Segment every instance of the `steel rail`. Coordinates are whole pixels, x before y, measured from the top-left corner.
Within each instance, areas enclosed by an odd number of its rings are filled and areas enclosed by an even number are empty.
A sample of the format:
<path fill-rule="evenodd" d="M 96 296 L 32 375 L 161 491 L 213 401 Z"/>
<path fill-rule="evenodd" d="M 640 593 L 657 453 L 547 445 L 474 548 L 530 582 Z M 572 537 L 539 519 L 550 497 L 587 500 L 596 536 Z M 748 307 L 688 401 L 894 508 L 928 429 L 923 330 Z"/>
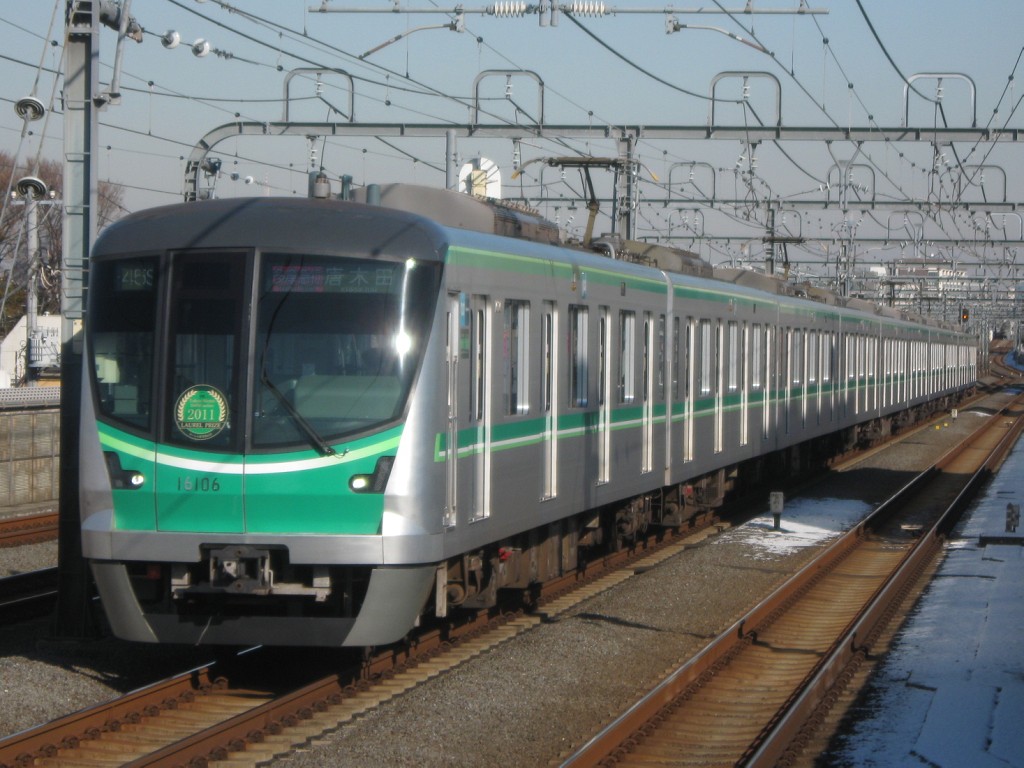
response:
<path fill-rule="evenodd" d="M 112 701 L 71 714 L 39 727 L 33 728 L 0 740 L 0 768 L 10 768 L 33 765 L 36 758 L 56 756 L 59 750 L 77 748 L 82 739 L 98 736 L 103 731 L 119 730 L 123 723 L 136 722 L 143 713 L 154 706 L 175 706 L 177 702 L 190 700 L 199 691 L 217 685 L 209 678 L 209 667 L 199 667 L 122 696 Z"/>
<path fill-rule="evenodd" d="M 57 568 L 51 567 L 0 578 L 0 623 L 5 625 L 31 617 L 37 617 L 49 613 L 55 604 L 57 593 Z"/>
<path fill-rule="evenodd" d="M 820 663 L 766 735 L 761 745 L 744 764 L 756 768 L 788 764 L 790 758 L 794 756 L 791 747 L 815 712 L 834 690 L 850 666 L 865 656 L 873 638 L 880 632 L 889 618 L 892 606 L 913 584 L 937 552 L 982 484 L 989 479 L 997 465 L 1003 461 L 1024 429 L 1024 420 L 1016 418 L 1011 426 L 957 495 L 921 539 L 918 545 L 909 550 L 900 565 L 882 586 L 860 615 L 836 642 L 828 655 Z M 947 464 L 967 448 L 947 453 L 937 464 Z M 1013 405 L 1020 406 L 1024 397 L 1018 397 Z M 999 413 L 1007 413 L 1009 406 Z M 990 429 L 999 428 L 990 424 Z"/>
<path fill-rule="evenodd" d="M 622 746 L 627 735 L 655 730 L 654 722 L 692 687 L 712 678 L 746 647 L 756 641 L 758 629 L 782 614 L 791 602 L 821 576 L 833 570 L 864 541 L 873 528 L 882 524 L 895 510 L 902 501 L 911 497 L 987 430 L 982 428 L 960 447 L 949 451 L 930 467 L 916 476 L 861 523 L 839 538 L 820 555 L 729 628 L 694 658 L 680 667 L 593 737 L 562 763 L 563 768 L 598 764 L 616 754 L 624 758 L 630 747 Z M 942 525 L 951 527 L 950 514 L 945 514 L 930 533 L 902 557 L 892 576 L 875 590 L 874 596 L 833 643 L 829 653 L 847 661 L 865 650 L 867 640 L 879 625 L 879 617 L 886 613 L 885 600 L 906 589 L 910 578 L 921 567 L 921 563 L 941 545 Z M 788 749 L 798 721 L 802 727 L 806 719 L 806 708 L 820 701 L 822 691 L 831 687 L 841 674 L 824 662 L 819 662 L 804 678 L 802 684 L 788 698 L 781 711 L 772 716 L 738 764 L 769 765 Z M 949 507 L 961 511 L 969 495 L 991 471 L 988 463 L 978 470 Z M 1005 451 L 1016 435 L 1008 434 L 1000 441 L 998 451 Z M 786 713 L 798 703 L 804 708 L 802 715 Z M 1019 418 L 1014 428 L 1017 434 L 1024 424 Z"/>
<path fill-rule="evenodd" d="M 43 513 L 16 517 L 0 518 L 0 548 L 25 545 L 55 539 L 58 531 L 58 516 L 56 512 L 45 512 Z"/>

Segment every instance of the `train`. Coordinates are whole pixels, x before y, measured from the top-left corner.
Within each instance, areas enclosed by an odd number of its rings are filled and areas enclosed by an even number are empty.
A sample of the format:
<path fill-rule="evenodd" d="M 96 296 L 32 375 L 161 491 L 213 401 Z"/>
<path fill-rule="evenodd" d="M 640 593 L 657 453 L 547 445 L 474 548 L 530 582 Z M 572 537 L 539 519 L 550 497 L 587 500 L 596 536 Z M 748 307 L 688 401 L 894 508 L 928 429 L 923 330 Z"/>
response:
<path fill-rule="evenodd" d="M 85 326 L 79 493 L 83 550 L 113 634 L 132 641 L 202 645 L 381 646 L 401 641 L 418 625 L 493 606 L 508 589 L 527 596 L 541 582 L 580 569 L 588 553 L 628 548 L 653 530 L 687 525 L 698 512 L 715 509 L 731 491 L 804 467 L 950 405 L 976 384 L 979 342 L 961 329 L 752 271 L 714 268 L 692 253 L 608 235 L 574 243 L 533 211 L 456 192 L 395 184 L 359 199 L 234 198 L 171 205 L 132 214 L 105 229 L 91 253 Z"/>

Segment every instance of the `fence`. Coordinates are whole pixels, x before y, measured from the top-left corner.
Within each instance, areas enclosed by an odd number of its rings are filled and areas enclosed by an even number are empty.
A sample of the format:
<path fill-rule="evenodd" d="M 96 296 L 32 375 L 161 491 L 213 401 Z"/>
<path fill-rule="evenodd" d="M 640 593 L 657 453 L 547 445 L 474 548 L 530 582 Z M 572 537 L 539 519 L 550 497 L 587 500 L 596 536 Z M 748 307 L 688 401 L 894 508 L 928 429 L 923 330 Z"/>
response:
<path fill-rule="evenodd" d="M 59 499 L 60 433 L 60 407 L 44 405 L 48 398 L 52 401 L 54 392 L 44 395 L 33 395 L 37 400 L 35 407 L 13 407 L 0 396 L 0 512 L 5 508 L 56 505 Z M 58 389 L 53 387 L 30 389 L 49 390 Z"/>

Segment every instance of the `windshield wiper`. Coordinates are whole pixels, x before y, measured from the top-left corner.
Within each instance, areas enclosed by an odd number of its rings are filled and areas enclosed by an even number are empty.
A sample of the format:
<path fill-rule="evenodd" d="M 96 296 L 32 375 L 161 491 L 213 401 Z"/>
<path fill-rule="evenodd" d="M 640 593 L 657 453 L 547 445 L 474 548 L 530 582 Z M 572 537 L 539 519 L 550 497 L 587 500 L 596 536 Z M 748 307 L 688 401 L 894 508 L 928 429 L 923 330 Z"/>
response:
<path fill-rule="evenodd" d="M 326 441 L 299 412 L 286 397 L 274 384 L 269 378 L 265 366 L 261 370 L 260 380 L 272 393 L 278 400 L 295 424 L 304 434 L 310 443 L 320 454 L 325 456 L 336 455 L 336 452 Z"/>

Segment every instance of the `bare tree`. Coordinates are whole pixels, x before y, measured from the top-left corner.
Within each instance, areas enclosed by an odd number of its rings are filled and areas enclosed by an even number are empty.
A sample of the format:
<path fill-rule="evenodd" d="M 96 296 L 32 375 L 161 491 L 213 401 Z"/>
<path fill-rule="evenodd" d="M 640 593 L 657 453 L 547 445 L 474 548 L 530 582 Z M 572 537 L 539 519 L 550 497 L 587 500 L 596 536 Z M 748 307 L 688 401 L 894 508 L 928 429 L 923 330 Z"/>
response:
<path fill-rule="evenodd" d="M 29 174 L 40 178 L 54 194 L 53 202 L 43 201 L 37 208 L 39 250 L 37 265 L 29 264 L 25 204 L 8 199 L 0 226 L 0 336 L 5 336 L 25 313 L 28 284 L 33 267 L 38 270 L 37 290 L 39 313 L 60 313 L 61 299 L 61 263 L 63 215 L 62 198 L 63 168 L 58 161 L 42 160 L 33 171 L 21 166 L 14 168 L 14 157 L 0 150 L 0 190 L 7 190 L 12 176 L 15 182 Z M 123 210 L 124 187 L 101 181 L 98 188 L 98 229 L 103 227 L 120 217 Z"/>

